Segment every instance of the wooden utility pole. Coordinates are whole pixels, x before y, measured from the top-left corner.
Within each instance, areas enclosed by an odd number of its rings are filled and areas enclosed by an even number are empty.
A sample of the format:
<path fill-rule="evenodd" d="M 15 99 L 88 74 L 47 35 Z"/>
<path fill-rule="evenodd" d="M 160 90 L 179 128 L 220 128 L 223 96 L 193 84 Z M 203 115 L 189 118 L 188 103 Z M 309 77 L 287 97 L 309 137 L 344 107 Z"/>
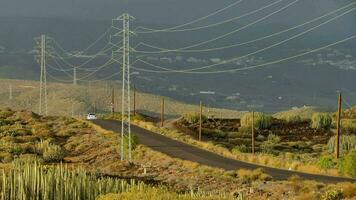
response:
<path fill-rule="evenodd" d="M 9 87 L 9 100 L 12 100 L 13 98 L 13 93 L 12 84 L 10 84 Z"/>
<path fill-rule="evenodd" d="M 203 110 L 202 105 L 202 101 L 200 101 L 200 105 L 199 120 L 199 141 L 201 141 L 202 135 L 202 114 Z"/>
<path fill-rule="evenodd" d="M 343 93 L 339 92 L 338 101 L 338 107 L 337 124 L 337 133 L 335 143 L 336 141 L 336 158 L 339 158 L 340 156 L 340 142 L 341 126 L 341 119 L 342 103 L 342 94 Z"/>
<path fill-rule="evenodd" d="M 133 113 L 135 117 L 136 113 L 136 88 L 134 85 L 134 90 L 133 94 L 134 92 L 133 97 Z"/>
<path fill-rule="evenodd" d="M 114 87 L 112 88 L 111 101 L 111 113 L 114 114 L 115 110 L 115 95 L 114 91 L 115 91 Z"/>
<path fill-rule="evenodd" d="M 254 117 L 255 113 L 253 112 L 252 112 L 252 121 L 251 125 L 252 129 L 251 127 L 252 135 L 252 154 L 255 154 L 255 121 L 254 123 L 255 119 L 254 120 L 255 116 Z"/>
<path fill-rule="evenodd" d="M 161 127 L 165 126 L 164 125 L 164 119 L 165 105 L 165 100 L 163 96 L 161 99 Z"/>

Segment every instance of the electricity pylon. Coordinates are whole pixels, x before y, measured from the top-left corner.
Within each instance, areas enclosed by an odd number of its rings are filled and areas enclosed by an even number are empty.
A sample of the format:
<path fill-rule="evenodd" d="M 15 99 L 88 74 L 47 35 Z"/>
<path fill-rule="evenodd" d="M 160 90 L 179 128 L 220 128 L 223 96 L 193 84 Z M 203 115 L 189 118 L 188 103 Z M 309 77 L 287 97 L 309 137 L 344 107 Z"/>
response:
<path fill-rule="evenodd" d="M 122 117 L 121 124 L 121 148 L 120 150 L 121 160 L 125 160 L 125 137 L 128 138 L 128 161 L 131 162 L 132 158 L 131 121 L 131 97 L 130 66 L 130 36 L 132 33 L 130 30 L 130 20 L 134 20 L 134 18 L 126 13 L 117 18 L 112 21 L 122 21 L 122 30 L 113 35 L 117 37 L 122 37 L 122 47 L 117 50 L 118 51 L 113 51 L 112 55 L 115 57 L 122 51 L 122 84 L 121 101 L 122 99 L 121 106 Z"/>
<path fill-rule="evenodd" d="M 39 114 L 42 115 L 48 115 L 48 106 L 47 91 L 47 87 L 46 58 L 46 38 L 48 38 L 44 35 L 42 35 L 40 36 L 42 37 L 34 39 L 36 40 L 36 44 L 40 46 L 36 48 L 39 50 L 40 56 L 39 54 L 40 72 L 40 89 L 39 108 Z"/>

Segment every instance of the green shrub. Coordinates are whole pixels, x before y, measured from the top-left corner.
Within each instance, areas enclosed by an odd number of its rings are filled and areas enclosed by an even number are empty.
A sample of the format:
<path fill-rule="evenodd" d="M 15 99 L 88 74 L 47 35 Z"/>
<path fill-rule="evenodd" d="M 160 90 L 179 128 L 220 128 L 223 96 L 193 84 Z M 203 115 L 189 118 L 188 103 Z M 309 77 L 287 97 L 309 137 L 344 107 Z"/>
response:
<path fill-rule="evenodd" d="M 51 133 L 50 126 L 47 124 L 34 124 L 33 126 L 32 124 L 32 129 L 31 131 L 33 135 L 41 137 L 47 137 L 51 135 Z"/>
<path fill-rule="evenodd" d="M 235 178 L 237 175 L 235 171 L 231 170 L 232 171 L 228 171 L 224 172 L 224 176 L 231 177 Z"/>
<path fill-rule="evenodd" d="M 342 135 L 340 138 L 340 153 L 343 154 L 347 154 L 348 152 L 355 151 L 356 149 L 356 136 L 354 135 Z M 335 152 L 336 146 L 336 136 L 330 138 L 327 145 L 328 149 L 329 152 L 331 153 Z"/>
<path fill-rule="evenodd" d="M 88 123 L 84 122 L 77 121 L 72 123 L 68 126 L 71 128 L 77 129 L 82 128 L 88 128 L 89 127 Z"/>
<path fill-rule="evenodd" d="M 340 171 L 344 174 L 348 175 L 355 178 L 356 176 L 356 151 L 354 151 L 348 154 L 341 160 L 340 165 Z"/>
<path fill-rule="evenodd" d="M 311 123 L 312 128 L 318 129 L 322 129 L 329 130 L 331 128 L 332 124 L 332 116 L 330 114 L 326 113 L 314 113 L 312 117 L 312 125 Z"/>
<path fill-rule="evenodd" d="M 54 162 L 58 162 L 62 161 L 65 155 L 63 150 L 61 146 L 50 144 L 45 150 L 44 148 L 43 157 L 44 161 L 50 163 Z"/>
<path fill-rule="evenodd" d="M 0 119 L 5 119 L 13 115 L 15 112 L 9 109 L 5 109 L 7 110 L 0 110 Z"/>
<path fill-rule="evenodd" d="M 273 134 L 269 134 L 271 135 L 268 135 L 267 141 L 263 142 L 260 147 L 262 152 L 265 153 L 274 153 L 274 148 L 281 140 L 279 136 Z"/>
<path fill-rule="evenodd" d="M 353 107 L 349 109 L 344 110 L 342 114 L 343 119 L 344 118 L 351 119 L 356 119 L 356 106 Z"/>
<path fill-rule="evenodd" d="M 232 149 L 232 153 L 236 154 L 241 153 L 249 153 L 250 151 L 250 150 L 246 145 L 242 144 L 243 145 L 238 145 L 234 148 Z"/>
<path fill-rule="evenodd" d="M 335 161 L 333 156 L 324 156 L 320 158 L 318 164 L 320 168 L 325 169 L 329 169 L 333 168 L 337 166 L 337 162 Z"/>
<path fill-rule="evenodd" d="M 271 127 L 273 119 L 272 116 L 266 115 L 262 113 L 254 113 L 254 120 L 255 128 L 260 129 L 266 129 Z M 241 119 L 241 126 L 244 127 L 251 127 L 252 121 L 252 113 L 245 113 Z"/>
<path fill-rule="evenodd" d="M 29 153 L 33 152 L 32 148 L 28 145 L 27 144 L 23 144 L 23 145 L 18 144 L 12 147 L 8 150 L 8 153 L 10 153 L 14 155 L 19 155 L 27 153 Z"/>
<path fill-rule="evenodd" d="M 200 118 L 200 114 L 196 112 L 192 113 L 189 113 L 184 115 L 184 119 L 190 123 L 192 124 L 197 123 L 199 122 Z M 207 119 L 207 117 L 203 115 L 202 116 L 202 121 L 208 120 Z"/>
<path fill-rule="evenodd" d="M 323 196 L 322 195 L 322 200 L 339 200 L 343 199 L 342 191 L 338 190 L 328 190 L 328 192 L 327 190 Z"/>
<path fill-rule="evenodd" d="M 237 170 L 237 176 L 241 178 L 245 183 L 252 183 L 250 182 L 258 180 L 261 181 L 268 181 L 272 180 L 272 177 L 270 175 L 266 174 L 264 170 L 260 168 L 259 169 L 253 170 L 254 171 L 243 169 L 241 169 Z"/>
<path fill-rule="evenodd" d="M 135 150 L 138 144 L 138 138 L 137 136 L 132 134 L 131 137 L 131 144 L 132 150 Z M 128 148 L 129 144 L 129 137 L 127 136 L 124 137 L 125 148 L 129 149 Z"/>
<path fill-rule="evenodd" d="M 341 127 L 344 133 L 345 132 L 351 134 L 356 133 L 356 119 L 342 119 L 341 123 Z"/>

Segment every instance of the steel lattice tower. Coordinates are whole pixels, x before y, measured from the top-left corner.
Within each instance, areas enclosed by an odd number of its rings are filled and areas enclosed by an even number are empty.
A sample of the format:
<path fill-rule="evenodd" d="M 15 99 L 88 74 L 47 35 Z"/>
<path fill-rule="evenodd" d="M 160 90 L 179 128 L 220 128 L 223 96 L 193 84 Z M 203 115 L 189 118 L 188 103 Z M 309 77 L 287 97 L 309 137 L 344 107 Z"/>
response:
<path fill-rule="evenodd" d="M 128 161 L 132 161 L 131 126 L 131 91 L 130 68 L 130 36 L 131 32 L 130 29 L 130 20 L 134 19 L 133 17 L 126 13 L 114 20 L 118 21 L 122 21 L 122 30 L 113 36 L 122 36 L 122 47 L 116 51 L 113 52 L 113 57 L 117 57 L 117 53 L 122 52 L 122 80 L 121 103 L 121 112 L 122 118 L 121 123 L 121 148 L 120 150 L 121 160 L 125 160 L 126 155 L 125 150 L 127 149 L 127 153 Z M 125 137 L 127 142 L 129 144 L 125 144 Z M 124 147 L 127 145 L 127 148 Z"/>
<path fill-rule="evenodd" d="M 46 58 L 46 37 L 45 35 L 41 35 L 40 40 L 40 48 L 39 46 L 40 52 L 40 68 L 41 66 L 40 74 L 40 89 L 39 108 L 39 114 L 42 115 L 48 115 L 48 109 L 47 90 L 47 85 Z"/>

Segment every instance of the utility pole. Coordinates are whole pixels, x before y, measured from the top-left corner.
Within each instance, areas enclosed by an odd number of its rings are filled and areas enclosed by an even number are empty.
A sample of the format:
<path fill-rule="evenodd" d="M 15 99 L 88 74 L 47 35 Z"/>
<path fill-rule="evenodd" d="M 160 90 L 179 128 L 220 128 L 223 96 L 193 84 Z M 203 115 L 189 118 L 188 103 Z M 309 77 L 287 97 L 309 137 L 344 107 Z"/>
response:
<path fill-rule="evenodd" d="M 73 85 L 77 85 L 77 69 L 75 66 L 73 69 Z"/>
<path fill-rule="evenodd" d="M 9 100 L 12 100 L 13 99 L 13 95 L 12 84 L 10 84 L 9 87 Z"/>
<path fill-rule="evenodd" d="M 115 92 L 114 94 L 115 90 L 113 86 L 112 88 L 111 101 L 111 112 L 113 116 L 115 112 Z"/>
<path fill-rule="evenodd" d="M 122 31 L 119 32 L 113 35 L 116 36 L 122 36 L 122 48 L 117 51 L 113 51 L 112 55 L 117 57 L 116 53 L 119 53 L 121 49 L 123 55 L 122 58 L 122 96 L 121 101 L 122 99 L 121 106 L 122 118 L 121 123 L 122 121 L 121 132 L 121 150 L 120 154 L 121 156 L 121 160 L 125 160 L 124 137 L 128 137 L 128 160 L 130 163 L 132 159 L 131 128 L 131 96 L 130 67 L 130 34 L 132 33 L 130 30 L 130 20 L 135 19 L 127 13 L 124 14 L 117 18 L 112 21 L 122 21 Z M 118 30 L 119 28 L 114 27 Z"/>
<path fill-rule="evenodd" d="M 251 126 L 252 128 L 251 127 L 252 135 L 252 154 L 255 154 L 255 112 L 252 112 L 252 122 Z"/>
<path fill-rule="evenodd" d="M 202 137 L 202 122 L 203 108 L 202 101 L 200 101 L 200 105 L 199 120 L 199 141 L 201 141 Z"/>
<path fill-rule="evenodd" d="M 336 141 L 336 158 L 339 158 L 340 156 L 340 142 L 341 126 L 341 119 L 342 103 L 342 94 L 343 93 L 339 92 L 338 99 L 338 107 L 337 124 L 337 133 L 335 143 Z"/>
<path fill-rule="evenodd" d="M 165 109 L 165 100 L 163 96 L 161 99 L 161 127 L 165 126 L 164 125 L 164 121 Z"/>
<path fill-rule="evenodd" d="M 45 35 L 41 35 L 40 40 L 40 64 L 41 68 L 40 73 L 40 89 L 39 108 L 39 114 L 42 115 L 48 115 L 48 111 L 47 92 L 47 87 L 46 68 L 46 37 Z"/>

